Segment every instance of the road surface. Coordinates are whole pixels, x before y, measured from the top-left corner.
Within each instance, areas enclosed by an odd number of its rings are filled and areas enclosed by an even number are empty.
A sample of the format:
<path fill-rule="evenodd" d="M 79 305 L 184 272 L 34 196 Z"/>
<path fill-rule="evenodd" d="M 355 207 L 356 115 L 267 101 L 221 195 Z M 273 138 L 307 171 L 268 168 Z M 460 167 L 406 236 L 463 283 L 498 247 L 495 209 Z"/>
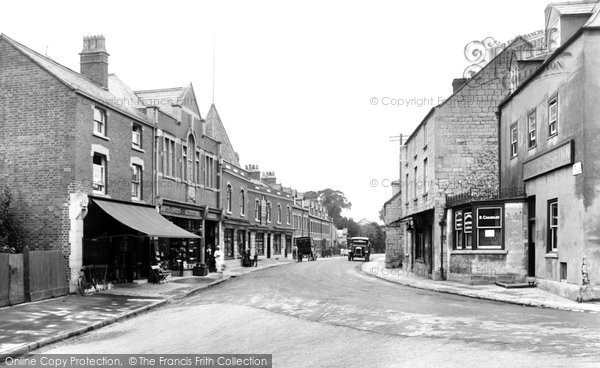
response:
<path fill-rule="evenodd" d="M 464 367 L 469 366 L 502 367 L 600 367 L 600 315 L 512 305 L 420 290 L 389 283 L 360 273 L 360 262 L 349 262 L 343 257 L 291 264 L 263 270 L 243 276 L 138 317 L 41 349 L 35 353 L 228 353 L 273 354 L 274 367 Z"/>

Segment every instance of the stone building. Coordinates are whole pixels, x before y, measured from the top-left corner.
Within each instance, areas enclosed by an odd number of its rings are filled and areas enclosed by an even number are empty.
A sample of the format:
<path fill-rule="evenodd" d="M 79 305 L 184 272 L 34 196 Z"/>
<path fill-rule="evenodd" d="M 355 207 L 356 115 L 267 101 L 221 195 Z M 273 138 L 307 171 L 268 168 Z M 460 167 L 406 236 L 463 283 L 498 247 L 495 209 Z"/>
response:
<path fill-rule="evenodd" d="M 405 226 L 401 223 L 402 215 L 402 208 L 403 204 L 402 199 L 402 194 L 399 181 L 392 181 L 393 195 L 389 200 L 385 202 L 383 207 L 384 211 L 384 217 L 386 240 L 386 267 L 391 268 L 400 267 L 404 265 L 405 257 L 408 253 L 404 239 Z"/>
<path fill-rule="evenodd" d="M 428 113 L 408 139 L 403 148 L 405 160 L 401 165 L 401 194 L 394 197 L 402 203 L 395 211 L 402 214 L 400 220 L 389 219 L 395 224 L 399 223 L 404 229 L 403 243 L 405 267 L 419 275 L 436 279 L 447 278 L 468 281 L 477 277 L 478 262 L 487 262 L 489 258 L 505 257 L 504 250 L 487 247 L 484 241 L 472 236 L 470 230 L 455 232 L 454 213 L 463 209 L 446 209 L 448 196 L 460 195 L 461 202 L 454 201 L 451 205 L 475 209 L 489 205 L 484 203 L 474 203 L 483 199 L 498 198 L 498 124 L 496 114 L 498 103 L 510 93 L 510 61 L 527 40 L 517 38 L 499 53 L 471 79 L 454 79 L 452 95 Z M 388 253 L 388 258 L 397 262 L 397 256 Z M 473 230 L 476 234 L 480 229 L 476 226 Z M 389 251 L 399 253 L 394 247 Z M 391 210 L 393 201 L 387 204 Z M 454 267 L 459 262 L 462 267 Z"/>
<path fill-rule="evenodd" d="M 600 149 L 595 139 L 600 135 L 600 109 L 597 102 L 600 95 L 598 80 L 600 68 L 600 17 L 598 5 L 596 1 L 572 4 L 552 4 L 546 10 L 546 29 L 554 35 L 555 50 L 534 73 L 520 83 L 514 92 L 500 104 L 500 187 L 503 192 L 515 187 L 525 187 L 521 197 L 525 214 L 521 226 L 527 228 L 528 236 L 521 248 L 525 249 L 525 266 L 529 276 L 536 277 L 539 287 L 571 299 L 585 300 L 600 297 L 600 248 L 598 235 L 600 227 L 600 202 L 597 195 L 600 184 Z"/>

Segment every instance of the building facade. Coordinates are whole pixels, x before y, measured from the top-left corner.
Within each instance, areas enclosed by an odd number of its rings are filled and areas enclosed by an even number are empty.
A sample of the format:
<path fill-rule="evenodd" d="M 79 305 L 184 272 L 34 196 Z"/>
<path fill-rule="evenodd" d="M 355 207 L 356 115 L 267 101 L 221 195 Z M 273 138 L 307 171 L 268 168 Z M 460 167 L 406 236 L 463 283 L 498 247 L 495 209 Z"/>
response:
<path fill-rule="evenodd" d="M 547 10 L 547 29 L 557 34 L 556 51 L 499 106 L 501 152 L 500 183 L 502 190 L 523 186 L 525 195 L 523 201 L 528 213 L 522 224 L 528 231 L 525 256 L 528 275 L 537 279 L 539 287 L 571 299 L 587 300 L 600 297 L 600 250 L 598 239 L 600 204 L 597 198 L 597 189 L 600 184 L 600 150 L 595 140 L 600 132 L 600 111 L 597 103 L 600 87 L 597 83 L 600 63 L 600 39 L 598 7 L 593 2 L 579 14 L 565 16 L 565 5 L 550 6 Z"/>

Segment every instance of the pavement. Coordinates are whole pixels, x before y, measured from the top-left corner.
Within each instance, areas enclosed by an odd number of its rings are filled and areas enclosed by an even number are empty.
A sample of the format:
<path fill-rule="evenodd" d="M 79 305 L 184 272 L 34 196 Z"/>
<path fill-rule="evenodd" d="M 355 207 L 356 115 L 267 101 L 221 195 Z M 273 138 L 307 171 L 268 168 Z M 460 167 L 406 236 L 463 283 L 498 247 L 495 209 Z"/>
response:
<path fill-rule="evenodd" d="M 600 303 L 594 302 L 579 303 L 556 295 L 534 287 L 530 288 L 517 288 L 509 289 L 494 285 L 470 285 L 449 281 L 436 281 L 418 276 L 401 268 L 385 268 L 385 257 L 378 256 L 370 262 L 364 263 L 361 268 L 363 273 L 381 279 L 394 283 L 419 289 L 464 296 L 525 306 L 549 308 L 570 311 L 600 313 Z"/>
<path fill-rule="evenodd" d="M 271 259 L 259 260 L 258 267 L 242 267 L 239 260 L 226 261 L 226 269 L 221 278 L 218 274 L 212 273 L 205 277 L 172 277 L 164 284 L 117 285 L 112 289 L 86 295 L 72 295 L 35 302 L 0 308 L 0 361 L 9 356 L 18 356 L 47 345 L 103 327 L 186 297 L 201 290 L 209 288 L 233 278 L 256 271 L 287 264 L 293 261 L 286 259 L 273 258 Z"/>

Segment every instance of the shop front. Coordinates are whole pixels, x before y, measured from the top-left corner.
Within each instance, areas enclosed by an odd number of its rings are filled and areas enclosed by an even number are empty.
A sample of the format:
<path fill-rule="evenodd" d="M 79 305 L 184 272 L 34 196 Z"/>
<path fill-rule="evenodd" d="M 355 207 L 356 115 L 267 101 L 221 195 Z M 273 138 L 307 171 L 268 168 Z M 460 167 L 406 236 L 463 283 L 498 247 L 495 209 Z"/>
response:
<path fill-rule="evenodd" d="M 232 259 L 242 259 L 244 252 L 248 249 L 247 239 L 249 239 L 247 227 L 249 226 L 250 222 L 244 219 L 238 219 L 233 217 L 225 216 L 223 220 L 224 242 L 224 250 L 225 258 L 229 260 Z"/>
<path fill-rule="evenodd" d="M 155 253 L 156 260 L 162 268 L 170 270 L 174 276 L 191 276 L 193 273 L 193 269 L 201 264 L 202 242 L 201 238 L 203 231 L 202 221 L 205 209 L 203 207 L 187 205 L 175 202 L 164 200 L 163 204 L 160 208 L 160 213 L 163 217 L 177 226 L 200 237 L 193 239 L 166 238 L 160 239 L 158 248 Z"/>
<path fill-rule="evenodd" d="M 148 278 L 151 265 L 159 264 L 160 260 L 157 256 L 157 248 L 161 241 L 170 240 L 186 243 L 198 241 L 199 236 L 173 224 L 159 214 L 154 206 L 92 197 L 88 207 L 88 212 L 84 220 L 83 253 L 83 266 L 96 266 L 106 268 L 106 280 L 117 283 L 127 283 Z"/>
<path fill-rule="evenodd" d="M 527 275 L 527 209 L 524 201 L 519 199 L 512 200 L 493 200 L 473 201 L 457 204 L 447 209 L 447 216 L 449 220 L 447 237 L 449 251 L 448 280 L 458 281 L 473 284 L 500 282 L 524 282 Z"/>
<path fill-rule="evenodd" d="M 410 271 L 419 276 L 431 278 L 433 270 L 433 232 L 434 210 L 430 210 L 412 215 L 403 219 L 402 222 L 406 228 L 407 232 L 409 236 L 405 238 L 407 252 L 404 253 L 409 256 L 407 262 L 410 268 Z"/>

